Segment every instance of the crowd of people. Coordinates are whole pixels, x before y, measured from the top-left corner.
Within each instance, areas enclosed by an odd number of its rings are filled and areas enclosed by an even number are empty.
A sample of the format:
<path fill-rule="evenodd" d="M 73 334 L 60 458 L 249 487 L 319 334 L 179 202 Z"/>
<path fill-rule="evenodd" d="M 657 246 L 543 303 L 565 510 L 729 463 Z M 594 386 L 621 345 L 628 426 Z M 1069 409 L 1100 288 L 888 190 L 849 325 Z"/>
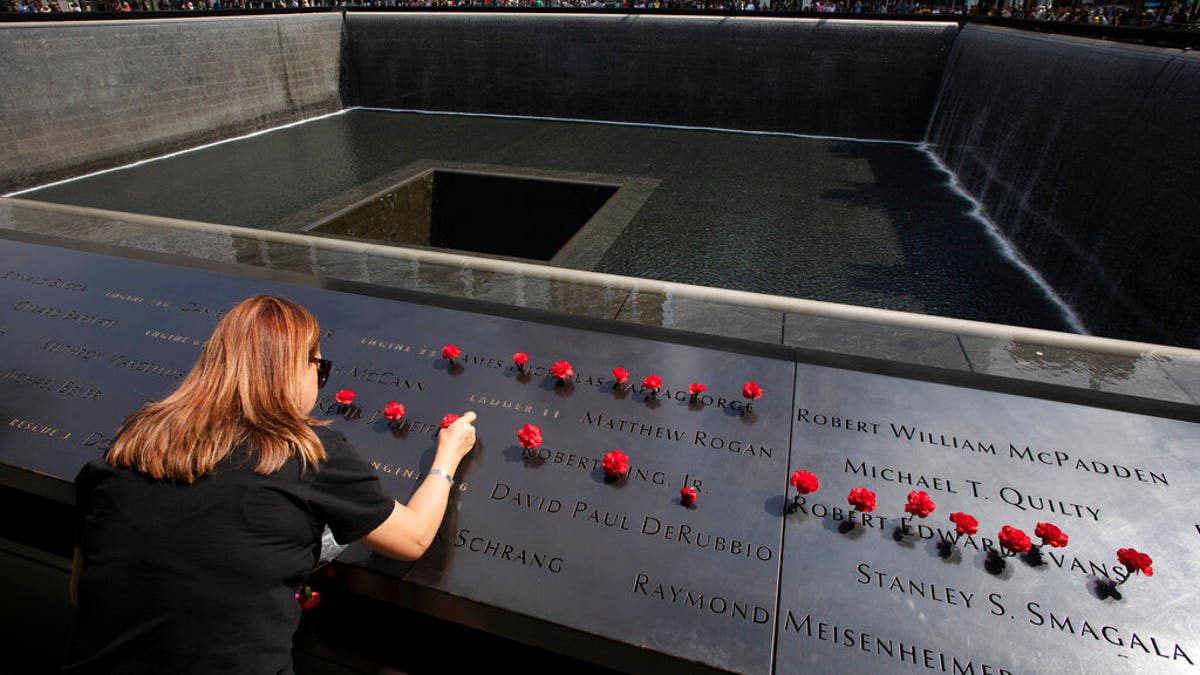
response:
<path fill-rule="evenodd" d="M 1133 16 L 1132 5 L 1110 4 L 1033 4 L 1020 1 L 974 3 L 969 8 L 964 4 L 926 4 L 906 1 L 840 0 L 0 0 L 0 12 L 46 13 L 51 12 L 84 12 L 191 11 L 243 9 L 284 9 L 317 6 L 422 7 L 540 7 L 686 10 L 769 11 L 802 13 L 978 15 L 1037 21 L 1180 28 L 1200 28 L 1200 0 L 1176 0 L 1168 3 L 1148 1 L 1138 16 Z"/>

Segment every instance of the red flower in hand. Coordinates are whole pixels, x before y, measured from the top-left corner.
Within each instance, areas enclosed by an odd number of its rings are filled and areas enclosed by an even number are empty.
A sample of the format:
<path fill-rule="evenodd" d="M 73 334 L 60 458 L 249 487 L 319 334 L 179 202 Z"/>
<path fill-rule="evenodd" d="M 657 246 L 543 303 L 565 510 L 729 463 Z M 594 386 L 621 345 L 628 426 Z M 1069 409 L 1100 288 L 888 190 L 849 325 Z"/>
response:
<path fill-rule="evenodd" d="M 542 431 L 539 427 L 529 424 L 525 424 L 517 433 L 518 440 L 523 447 L 531 450 L 537 448 L 543 441 Z"/>
<path fill-rule="evenodd" d="M 1123 548 L 1117 550 L 1117 560 L 1132 574 L 1143 573 L 1150 578 L 1153 574 L 1152 566 L 1153 562 L 1150 556 L 1131 548 Z"/>
<path fill-rule="evenodd" d="M 311 591 L 306 598 L 301 600 L 301 606 L 302 610 L 310 610 L 316 607 L 320 604 L 321 598 L 319 591 Z"/>
<path fill-rule="evenodd" d="M 443 345 L 441 352 L 442 358 L 452 361 L 461 354 L 461 349 L 455 345 L 451 344 Z"/>
<path fill-rule="evenodd" d="M 751 400 L 761 398 L 763 394 L 763 390 L 755 381 L 745 382 L 743 389 L 743 397 Z"/>
<path fill-rule="evenodd" d="M 975 535 L 978 530 L 978 521 L 970 515 L 962 512 L 950 513 L 949 519 L 956 524 L 956 530 L 958 534 Z"/>
<path fill-rule="evenodd" d="M 913 491 L 909 493 L 905 511 L 918 517 L 924 518 L 931 514 L 937 507 L 926 491 Z"/>
<path fill-rule="evenodd" d="M 1068 543 L 1068 536 L 1064 533 L 1056 526 L 1050 523 L 1042 522 L 1038 522 L 1035 528 L 1035 536 L 1041 538 L 1044 545 L 1048 545 L 1054 547 L 1065 547 Z"/>
<path fill-rule="evenodd" d="M 1025 553 L 1029 551 L 1032 545 L 1030 538 L 1021 530 L 1007 525 L 1005 525 L 999 533 L 998 538 L 1000 545 L 1004 548 L 1015 553 Z"/>
<path fill-rule="evenodd" d="M 797 470 L 791 474 L 789 481 L 792 486 L 796 488 L 797 492 L 803 494 L 807 494 L 818 491 L 819 487 L 819 482 L 817 476 L 809 471 L 803 470 Z"/>
<path fill-rule="evenodd" d="M 625 474 L 628 470 L 628 456 L 620 450 L 616 449 L 605 454 L 602 459 L 602 465 L 605 472 L 608 476 L 616 477 Z"/>
<path fill-rule="evenodd" d="M 574 372 L 569 362 L 564 360 L 552 364 L 551 373 L 554 377 L 560 380 L 565 380 L 574 376 Z"/>
<path fill-rule="evenodd" d="M 355 391 L 348 389 L 343 389 L 335 393 L 335 401 L 340 404 L 347 405 L 351 404 L 355 397 Z"/>
<path fill-rule="evenodd" d="M 868 513 L 872 511 L 876 508 L 876 494 L 872 491 L 864 487 L 855 487 L 850 492 L 848 496 L 848 503 L 857 511 L 864 513 Z"/>
<path fill-rule="evenodd" d="M 456 414 L 450 413 L 443 417 L 440 424 L 441 429 L 446 429 L 457 420 L 459 416 Z"/>
<path fill-rule="evenodd" d="M 405 415 L 405 406 L 395 401 L 389 401 L 384 408 L 384 417 L 389 421 L 397 421 Z"/>
<path fill-rule="evenodd" d="M 698 499 L 699 495 L 696 489 L 690 486 L 687 486 L 680 489 L 681 503 L 685 506 L 692 506 Z"/>
<path fill-rule="evenodd" d="M 652 374 L 645 377 L 643 381 L 643 388 L 653 391 L 657 391 L 662 385 L 662 378 L 656 375 Z"/>
<path fill-rule="evenodd" d="M 689 393 L 694 397 L 706 391 L 706 385 L 697 382 L 695 383 L 691 383 L 688 388 Z"/>
<path fill-rule="evenodd" d="M 523 369 L 528 362 L 529 358 L 529 354 L 522 352 L 517 352 L 512 357 L 514 364 Z"/>
<path fill-rule="evenodd" d="M 627 383 L 629 375 L 629 371 L 620 367 L 616 367 L 611 371 L 615 379 L 616 383 L 624 385 L 623 384 Z"/>

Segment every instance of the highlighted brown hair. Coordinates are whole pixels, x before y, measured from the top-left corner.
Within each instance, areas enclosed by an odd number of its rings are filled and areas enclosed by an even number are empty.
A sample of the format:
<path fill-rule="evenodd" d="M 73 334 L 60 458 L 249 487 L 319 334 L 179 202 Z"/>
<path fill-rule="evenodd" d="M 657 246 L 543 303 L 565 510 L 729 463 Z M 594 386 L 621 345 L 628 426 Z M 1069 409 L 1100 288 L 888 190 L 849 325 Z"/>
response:
<path fill-rule="evenodd" d="M 298 456 L 303 467 L 317 466 L 326 458 L 323 446 L 310 426 L 323 423 L 311 418 L 304 408 L 302 379 L 319 344 L 319 326 L 310 311 L 288 300 L 270 296 L 256 296 L 240 302 L 219 321 L 197 362 L 176 390 L 164 399 L 147 405 L 124 420 L 106 459 L 112 465 L 129 467 L 155 478 L 190 483 L 207 474 L 236 447 L 244 444 L 258 451 L 257 473 L 265 475 L 278 471 L 291 456 Z"/>

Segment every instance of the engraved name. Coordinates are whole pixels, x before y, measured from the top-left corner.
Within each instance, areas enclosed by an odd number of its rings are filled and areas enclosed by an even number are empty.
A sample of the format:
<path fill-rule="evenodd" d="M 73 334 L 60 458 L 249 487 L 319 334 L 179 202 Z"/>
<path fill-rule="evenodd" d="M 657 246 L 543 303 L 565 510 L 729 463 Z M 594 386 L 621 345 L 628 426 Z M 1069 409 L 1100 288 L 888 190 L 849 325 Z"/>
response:
<path fill-rule="evenodd" d="M 10 270 L 0 276 L 0 280 L 19 282 L 35 286 L 43 286 L 73 292 L 81 292 L 86 291 L 87 286 L 83 284 L 67 282 L 60 278 L 52 278 L 35 275 L 29 275 L 18 272 L 14 270 Z"/>
<path fill-rule="evenodd" d="M 457 533 L 453 546 L 486 556 L 537 569 L 544 569 L 555 574 L 562 573 L 564 558 L 560 555 L 535 551 L 485 537 L 472 534 L 471 530 L 462 527 Z"/>
<path fill-rule="evenodd" d="M 105 329 L 109 329 L 117 325 L 117 320 L 81 313 L 73 309 L 65 309 L 42 305 L 27 301 L 20 301 L 13 306 L 13 310 L 16 311 L 75 322 L 80 324 L 97 326 Z"/>
<path fill-rule="evenodd" d="M 771 620 L 771 611 L 763 606 L 735 600 L 727 600 L 725 597 L 670 583 L 654 582 L 647 573 L 637 572 L 634 579 L 632 593 L 661 601 L 684 608 L 722 616 L 750 623 L 764 625 Z"/>
<path fill-rule="evenodd" d="M 804 614 L 802 618 L 789 609 L 784 618 L 784 635 L 791 633 L 864 653 L 873 654 L 882 658 L 931 670 L 958 675 L 1013 675 L 1012 671 L 996 665 L 983 663 L 962 657 L 876 634 L 866 632 L 858 628 L 845 626 L 814 619 L 811 614 Z"/>

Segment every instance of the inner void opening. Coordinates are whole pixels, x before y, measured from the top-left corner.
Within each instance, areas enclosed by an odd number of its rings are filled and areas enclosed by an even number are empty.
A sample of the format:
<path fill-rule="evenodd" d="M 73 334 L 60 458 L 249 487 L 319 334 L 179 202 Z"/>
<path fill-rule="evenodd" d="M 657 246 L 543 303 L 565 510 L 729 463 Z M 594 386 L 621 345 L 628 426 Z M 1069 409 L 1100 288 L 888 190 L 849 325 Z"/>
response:
<path fill-rule="evenodd" d="M 432 168 L 316 224 L 309 231 L 398 244 L 417 245 L 548 261 L 600 210 L 618 190 L 618 186 Z"/>

